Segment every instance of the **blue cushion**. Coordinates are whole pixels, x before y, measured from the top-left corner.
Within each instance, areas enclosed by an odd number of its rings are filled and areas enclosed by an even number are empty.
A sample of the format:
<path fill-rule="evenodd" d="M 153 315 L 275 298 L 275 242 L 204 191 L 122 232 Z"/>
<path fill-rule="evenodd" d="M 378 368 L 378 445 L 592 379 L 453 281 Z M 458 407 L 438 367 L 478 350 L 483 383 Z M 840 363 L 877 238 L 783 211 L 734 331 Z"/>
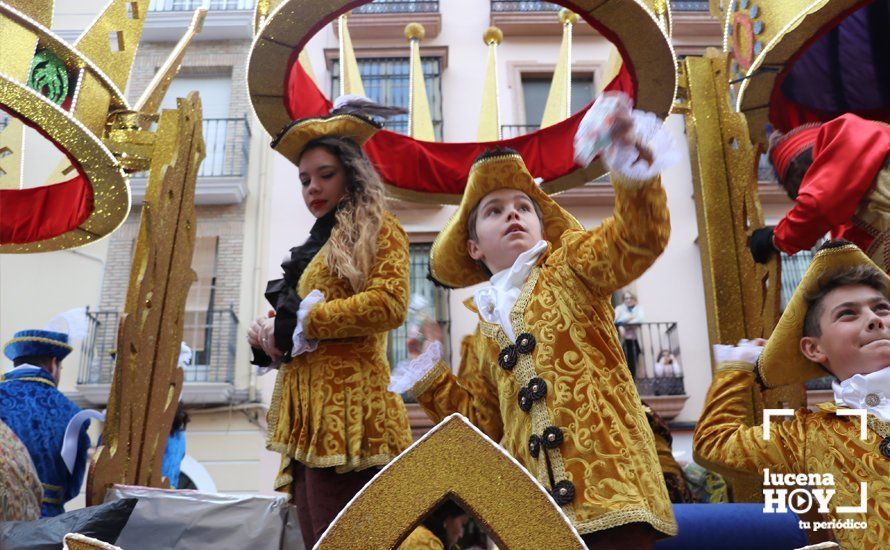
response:
<path fill-rule="evenodd" d="M 808 544 L 805 531 L 801 530 L 798 523 L 799 519 L 794 513 L 768 514 L 763 513 L 763 505 L 751 503 L 735 503 L 731 504 L 674 504 L 673 508 L 679 528 L 678 536 L 660 541 L 656 544 L 657 550 L 704 549 L 735 550 L 747 550 L 754 548 L 761 550 L 786 550 L 790 548 L 798 548 Z"/>

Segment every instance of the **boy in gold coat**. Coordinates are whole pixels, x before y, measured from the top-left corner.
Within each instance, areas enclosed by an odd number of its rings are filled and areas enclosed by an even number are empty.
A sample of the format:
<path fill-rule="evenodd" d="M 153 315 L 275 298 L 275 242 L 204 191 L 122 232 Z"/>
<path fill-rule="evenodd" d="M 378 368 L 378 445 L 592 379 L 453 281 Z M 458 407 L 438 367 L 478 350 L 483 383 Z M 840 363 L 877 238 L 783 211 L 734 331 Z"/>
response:
<path fill-rule="evenodd" d="M 483 156 L 472 167 L 460 208 L 437 238 L 431 249 L 431 276 L 441 284 L 460 289 L 489 280 L 466 305 L 479 315 L 478 329 L 462 346 L 460 378 L 453 375 L 436 342 L 408 366 L 394 373 L 390 390 L 410 392 L 436 422 L 455 411 L 461 413 L 514 456 L 548 490 L 589 546 L 599 548 L 650 548 L 658 537 L 675 534 L 677 529 L 646 416 L 628 370 L 614 324 L 610 295 L 640 276 L 664 250 L 670 230 L 665 194 L 658 177 L 658 162 L 652 163 L 649 177 L 632 180 L 611 166 L 616 199 L 614 215 L 589 232 L 536 185 L 519 155 L 508 150 Z M 650 154 L 650 148 L 639 144 L 641 158 Z M 633 136 L 633 124 L 627 121 L 626 131 Z"/>
<path fill-rule="evenodd" d="M 764 475 L 772 487 L 793 490 L 797 487 L 775 487 L 769 474 L 830 474 L 835 485 L 817 488 L 837 491 L 822 512 L 834 523 L 858 522 L 861 528 L 835 528 L 834 535 L 843 548 L 868 549 L 887 548 L 890 543 L 890 362 L 890 280 L 860 249 L 845 241 L 831 241 L 817 253 L 765 347 L 749 343 L 737 347 L 717 346 L 714 351 L 719 363 L 694 438 L 696 461 L 720 472 Z M 745 421 L 752 413 L 749 406 L 751 392 L 767 387 L 798 383 L 829 374 L 834 376 L 835 403 L 823 403 L 814 413 L 800 408 L 791 419 L 772 418 L 769 439 L 765 439 L 763 426 L 746 426 Z M 837 415 L 838 409 L 865 409 L 867 417 Z M 865 513 L 840 513 L 837 507 L 858 507 L 865 502 Z M 862 421 L 868 426 L 862 439 Z"/>

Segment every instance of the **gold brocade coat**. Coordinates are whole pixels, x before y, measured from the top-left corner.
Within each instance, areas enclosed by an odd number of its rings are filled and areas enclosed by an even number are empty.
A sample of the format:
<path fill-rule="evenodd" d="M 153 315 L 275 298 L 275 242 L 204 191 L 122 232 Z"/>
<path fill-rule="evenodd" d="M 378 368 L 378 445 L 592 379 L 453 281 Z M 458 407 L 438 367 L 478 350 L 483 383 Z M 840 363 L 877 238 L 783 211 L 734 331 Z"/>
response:
<path fill-rule="evenodd" d="M 815 413 L 800 408 L 791 419 L 774 418 L 771 424 L 769 440 L 764 440 L 762 425 L 748 426 L 743 423 L 750 414 L 750 397 L 757 384 L 750 365 L 724 363 L 716 374 L 708 394 L 704 409 L 696 428 L 694 439 L 695 461 L 719 472 L 755 474 L 763 479 L 764 468 L 775 474 L 832 474 L 836 492 L 829 505 L 829 519 L 841 522 L 851 519 L 857 522 L 867 521 L 866 529 L 838 529 L 833 532 L 843 548 L 856 549 L 886 549 L 890 543 L 890 460 L 878 450 L 882 437 L 869 428 L 866 440 L 861 440 L 859 417 L 836 416 L 834 404 L 822 404 Z M 860 506 L 860 482 L 867 482 L 867 512 L 863 514 L 835 514 L 836 506 Z"/>
<path fill-rule="evenodd" d="M 580 533 L 589 533 L 634 522 L 648 523 L 663 534 L 675 535 L 677 528 L 656 452 L 653 436 L 625 360 L 613 322 L 612 293 L 639 277 L 661 253 L 668 239 L 670 226 L 664 191 L 657 180 L 634 185 L 613 174 L 616 191 L 615 214 L 592 231 L 567 230 L 553 253 L 543 253 L 527 279 L 511 315 L 512 327 L 518 342 L 531 335 L 532 346 L 519 346 L 516 364 L 509 371 L 498 364 L 501 353 L 510 343 L 500 326 L 480 320 L 476 333 L 463 344 L 459 379 L 442 360 L 410 390 L 435 422 L 456 411 L 461 413 L 514 456 L 546 488 L 556 495 L 563 486 L 574 496 L 561 507 Z M 519 407 L 520 390 L 543 380 L 545 394 L 532 402 L 527 413 Z M 536 455 L 529 445 L 532 435 L 542 437 L 551 426 L 561 434 L 563 441 L 540 447 Z"/>
<path fill-rule="evenodd" d="M 316 288 L 325 294 L 325 301 L 311 308 L 304 329 L 305 337 L 318 340 L 317 350 L 297 356 L 279 370 L 267 418 L 268 424 L 267 449 L 283 454 L 275 489 L 287 491 L 292 480 L 291 461 L 296 460 L 310 467 L 334 467 L 341 473 L 385 464 L 408 447 L 412 441 L 406 410 L 401 396 L 388 391 L 390 369 L 387 357 L 387 334 L 405 321 L 409 298 L 409 249 L 407 236 L 395 218 L 386 212 L 378 238 L 378 250 L 364 290 L 356 294 L 346 280 L 332 274 L 324 263 L 326 244 L 307 267 L 300 280 L 297 291 L 302 298 Z"/>
<path fill-rule="evenodd" d="M 439 538 L 423 525 L 418 525 L 407 537 L 398 548 L 398 550 L 445 550 L 444 545 Z"/>

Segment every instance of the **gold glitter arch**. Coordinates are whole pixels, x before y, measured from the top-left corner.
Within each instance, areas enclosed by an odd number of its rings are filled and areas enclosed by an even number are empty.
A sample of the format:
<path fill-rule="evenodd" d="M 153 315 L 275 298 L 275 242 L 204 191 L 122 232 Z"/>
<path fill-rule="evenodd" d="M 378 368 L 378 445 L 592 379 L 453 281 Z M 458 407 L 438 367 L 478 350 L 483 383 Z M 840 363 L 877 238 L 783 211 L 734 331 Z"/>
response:
<path fill-rule="evenodd" d="M 291 119 L 285 106 L 285 85 L 291 59 L 322 26 L 350 7 L 355 8 L 356 4 L 347 0 L 320 2 L 313 0 L 259 0 L 254 18 L 255 38 L 248 63 L 248 89 L 252 105 L 261 123 L 270 135 L 275 136 Z M 580 0 L 567 6 L 577 14 L 597 21 L 621 44 L 626 54 L 625 61 L 632 70 L 637 83 L 636 107 L 664 116 L 669 112 L 677 89 L 676 60 L 670 41 L 670 15 L 668 3 L 663 0 Z M 548 192 L 555 192 L 585 182 L 584 178 L 567 176 L 565 182 L 553 182 Z M 584 177 L 591 180 L 606 171 L 598 162 L 595 167 L 585 171 Z"/>
<path fill-rule="evenodd" d="M 827 25 L 862 4 L 862 0 L 712 0 L 712 13 L 719 14 L 724 20 L 724 51 L 730 53 L 731 57 L 729 69 L 731 81 L 739 81 L 735 108 L 747 117 L 752 140 L 766 144 L 766 134 L 771 96 L 781 70 L 793 59 L 800 49 Z"/>
<path fill-rule="evenodd" d="M 475 516 L 493 537 L 500 548 L 539 550 L 543 549 L 582 550 L 586 547 L 569 521 L 538 482 L 507 453 L 459 414 L 453 414 L 445 419 L 382 470 L 347 506 L 323 535 L 316 547 L 321 550 L 352 548 L 395 548 L 431 510 L 447 498 L 452 498 Z"/>

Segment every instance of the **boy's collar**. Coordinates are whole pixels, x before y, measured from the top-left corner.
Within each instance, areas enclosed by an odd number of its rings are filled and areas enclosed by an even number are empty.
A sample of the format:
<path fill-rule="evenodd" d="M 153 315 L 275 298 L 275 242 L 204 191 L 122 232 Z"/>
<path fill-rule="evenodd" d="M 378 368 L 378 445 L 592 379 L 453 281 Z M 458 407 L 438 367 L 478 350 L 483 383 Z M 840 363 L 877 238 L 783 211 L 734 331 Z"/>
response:
<path fill-rule="evenodd" d="M 506 278 L 511 277 L 511 274 L 517 274 L 526 271 L 526 272 L 539 263 L 542 257 L 549 250 L 550 246 L 548 242 L 544 240 L 540 240 L 530 248 L 518 255 L 512 266 L 504 269 L 493 275 L 488 282 L 492 285 L 497 285 Z"/>
<path fill-rule="evenodd" d="M 881 370 L 867 374 L 857 374 L 841 382 L 833 382 L 832 387 L 835 399 L 835 404 L 839 407 L 849 407 L 855 409 L 864 409 L 884 422 L 890 422 L 890 366 Z"/>

